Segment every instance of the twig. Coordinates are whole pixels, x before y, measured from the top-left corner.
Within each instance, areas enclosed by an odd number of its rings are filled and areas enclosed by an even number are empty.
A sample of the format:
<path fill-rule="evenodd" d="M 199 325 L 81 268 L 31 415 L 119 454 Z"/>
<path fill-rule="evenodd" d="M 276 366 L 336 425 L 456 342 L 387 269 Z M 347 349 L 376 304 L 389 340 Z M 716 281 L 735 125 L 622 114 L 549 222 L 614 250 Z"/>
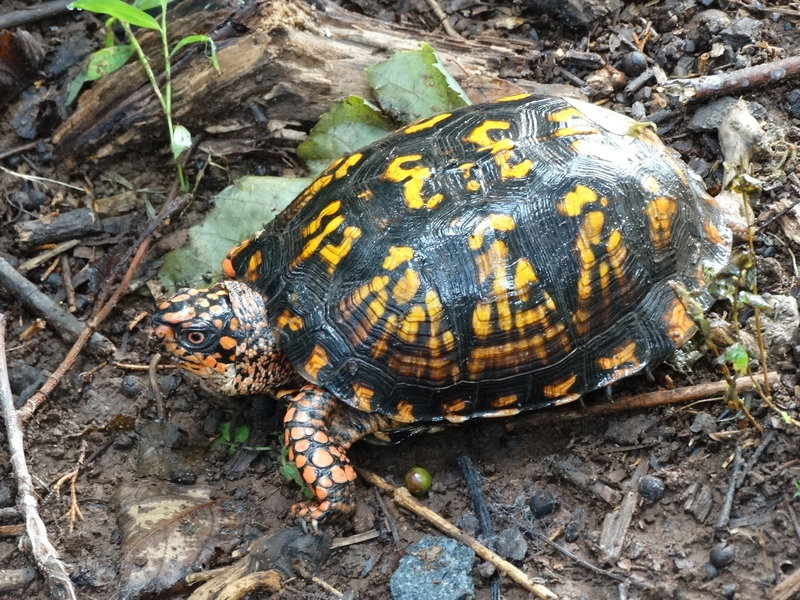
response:
<path fill-rule="evenodd" d="M 383 500 L 379 491 L 378 488 L 374 488 L 376 499 L 384 517 L 384 524 L 389 530 L 392 536 L 396 548 L 401 548 L 401 543 L 399 535 L 397 531 L 393 516 L 389 512 L 386 505 Z"/>
<path fill-rule="evenodd" d="M 67 298 L 68 310 L 71 313 L 77 309 L 77 304 L 75 291 L 72 280 L 72 274 L 70 268 L 68 255 L 62 254 L 60 258 L 61 260 L 61 271 Z"/>
<path fill-rule="evenodd" d="M 340 591 L 320 578 L 310 573 L 303 564 L 298 561 L 292 567 L 297 574 L 304 579 L 311 581 L 324 589 L 324 590 L 338 598 L 341 598 L 344 594 Z"/>
<path fill-rule="evenodd" d="M 777 435 L 776 430 L 770 430 L 763 438 L 757 449 L 753 453 L 744 466 L 743 469 L 739 485 L 743 483 L 768 446 L 776 439 Z"/>
<path fill-rule="evenodd" d="M 24 262 L 17 267 L 17 271 L 23 274 L 33 269 L 52 258 L 62 254 L 68 250 L 76 246 L 81 242 L 77 239 L 63 241 L 50 249 Z"/>
<path fill-rule="evenodd" d="M 359 475 L 366 481 L 370 483 L 383 492 L 390 495 L 397 504 L 426 520 L 442 532 L 463 544 L 469 546 L 479 557 L 492 563 L 502 573 L 524 588 L 543 600 L 555 600 L 559 597 L 544 586 L 536 583 L 525 573 L 512 564 L 496 554 L 432 510 L 422 505 L 414 499 L 406 488 L 402 487 L 395 488 L 380 476 L 365 469 L 358 469 Z"/>
<path fill-rule="evenodd" d="M 0 16 L 0 29 L 6 29 L 48 18 L 66 12 L 67 6 L 71 0 L 51 0 L 51 1 L 33 5 L 27 8 L 22 9 L 9 12 Z"/>
<path fill-rule="evenodd" d="M 49 183 L 59 185 L 85 193 L 88 192 L 83 188 L 81 188 L 68 183 L 52 179 L 26 174 L 19 173 L 1 166 L 0 167 L 0 171 L 6 172 L 8 174 L 27 181 L 32 181 L 44 183 Z"/>
<path fill-rule="evenodd" d="M 149 371 L 150 368 L 149 365 L 144 365 L 120 362 L 112 362 L 111 364 L 115 367 L 120 369 L 132 371 Z M 178 366 L 173 364 L 161 365 L 159 364 L 156 369 L 160 371 L 167 370 L 171 370 L 179 368 Z"/>
<path fill-rule="evenodd" d="M 77 478 L 84 465 L 88 445 L 86 441 L 82 439 L 81 452 L 75 467 L 60 477 L 53 487 L 57 499 L 60 499 L 61 491 L 61 487 L 68 481 L 70 485 L 70 506 L 66 515 L 69 519 L 69 531 L 73 532 L 75 522 L 84 519 L 78 502 L 76 484 Z"/>
<path fill-rule="evenodd" d="M 4 416 L 11 462 L 17 485 L 17 504 L 24 520 L 32 554 L 40 572 L 47 582 L 54 598 L 76 599 L 76 594 L 67 570 L 48 538 L 45 526 L 37 510 L 37 498 L 25 459 L 21 419 L 14 406 L 13 396 L 9 385 L 5 352 L 5 315 L 0 312 L 0 402 Z"/>
<path fill-rule="evenodd" d="M 0 152 L 0 160 L 3 160 L 7 158 L 26 151 L 36 148 L 38 142 L 34 141 L 5 151 Z M 0 23 L 1 23 L 3 18 L 8 15 L 0 16 Z M 0 24 L 0 29 L 7 28 L 2 26 L 2 24 Z"/>
<path fill-rule="evenodd" d="M 344 537 L 338 537 L 334 538 L 330 545 L 330 550 L 337 548 L 344 547 L 372 540 L 380 536 L 380 532 L 375 529 L 371 529 L 365 532 Z"/>
<path fill-rule="evenodd" d="M 464 455 L 458 455 L 457 461 L 467 485 L 468 492 L 474 505 L 481 532 L 485 539 L 489 539 L 494 536 L 495 531 L 492 522 L 491 516 L 486 506 L 481 488 L 478 479 L 478 474 L 472 462 L 468 456 Z M 496 570 L 490 579 L 491 596 L 493 600 L 498 600 L 500 597 L 500 585 L 499 574 Z"/>
<path fill-rule="evenodd" d="M 39 291 L 35 285 L 16 271 L 6 260 L 0 257 L 0 287 L 6 290 L 10 296 L 20 301 L 24 307 L 45 319 L 68 341 L 74 341 L 79 337 L 84 328 L 84 324 L 73 315 L 64 311 L 46 295 Z M 102 334 L 94 333 L 91 338 L 91 347 L 102 354 L 112 354 L 116 349 L 113 343 Z"/>
<path fill-rule="evenodd" d="M 798 568 L 788 577 L 773 588 L 770 600 L 791 600 L 797 598 L 796 594 L 800 592 L 800 568 Z"/>
<path fill-rule="evenodd" d="M 653 408 L 659 406 L 686 402 L 720 395 L 725 393 L 729 384 L 725 381 L 718 381 L 670 390 L 662 390 L 619 398 L 615 398 L 613 403 L 606 402 L 587 405 L 583 408 L 565 408 L 536 412 L 519 417 L 515 422 L 521 426 L 530 426 L 584 419 L 590 416 Z M 738 378 L 734 381 L 737 390 L 741 391 L 755 387 L 753 380 L 748 376 Z M 770 372 L 766 374 L 770 381 L 778 382 L 779 378 L 778 372 Z"/>
<path fill-rule="evenodd" d="M 494 528 L 492 522 L 491 517 L 484 501 L 483 494 L 478 481 L 478 475 L 474 466 L 468 456 L 464 455 L 458 455 L 457 461 L 467 485 L 468 491 L 474 505 L 475 511 L 482 534 L 486 537 L 491 537 L 494 533 Z"/>
<path fill-rule="evenodd" d="M 733 466 L 728 488 L 721 511 L 715 526 L 716 530 L 722 530 L 727 526 L 730 519 L 730 514 L 732 507 L 735 493 L 740 481 L 742 465 L 743 465 L 740 445 L 737 443 L 734 452 L 734 459 Z"/>
<path fill-rule="evenodd" d="M 446 33 L 450 36 L 460 40 L 462 37 L 451 25 L 446 14 L 439 5 L 437 0 L 425 0 L 431 10 L 439 20 Z"/>
<path fill-rule="evenodd" d="M 660 91 L 667 95 L 674 103 L 683 105 L 693 101 L 697 101 L 723 95 L 735 95 L 748 92 L 755 88 L 784 81 L 800 75 L 800 56 L 792 56 L 783 59 L 724 73 L 693 78 L 672 79 L 664 83 Z"/>
<path fill-rule="evenodd" d="M 533 537 L 551 547 L 568 558 L 593 572 L 618 582 L 629 581 L 634 585 L 642 589 L 651 589 L 650 584 L 635 579 L 631 576 L 618 574 L 611 571 L 606 570 L 591 563 L 570 551 L 563 546 L 552 540 L 543 534 L 533 529 L 529 526 L 514 519 L 510 519 L 509 521 Z"/>
<path fill-rule="evenodd" d="M 784 495 L 783 498 L 785 504 L 794 528 L 797 539 L 798 537 L 798 542 L 800 542 L 800 521 L 797 516 L 792 507 L 791 502 L 788 495 Z"/>
<path fill-rule="evenodd" d="M 789 8 L 769 5 L 762 5 L 759 1 L 752 4 L 739 0 L 730 0 L 735 4 L 737 4 L 749 10 L 757 11 L 765 13 L 770 13 L 772 12 L 792 17 L 800 17 L 800 10 L 794 10 Z"/>
<path fill-rule="evenodd" d="M 140 240 L 136 251 L 123 278 L 111 296 L 89 320 L 60 365 L 44 384 L 26 403 L 18 412 L 22 421 L 26 422 L 47 399 L 49 395 L 59 384 L 62 378 L 75 362 L 78 356 L 91 336 L 115 306 L 126 290 L 144 255 L 150 246 L 152 233 L 181 206 L 183 201 L 187 196 L 182 197 L 165 203 L 158 217 L 154 219 L 139 237 Z"/>
<path fill-rule="evenodd" d="M 157 368 L 161 358 L 161 354 L 157 352 L 152 358 L 148 366 L 148 376 L 154 397 L 156 408 L 157 418 L 163 421 L 165 417 L 165 410 L 163 397 L 157 378 Z"/>

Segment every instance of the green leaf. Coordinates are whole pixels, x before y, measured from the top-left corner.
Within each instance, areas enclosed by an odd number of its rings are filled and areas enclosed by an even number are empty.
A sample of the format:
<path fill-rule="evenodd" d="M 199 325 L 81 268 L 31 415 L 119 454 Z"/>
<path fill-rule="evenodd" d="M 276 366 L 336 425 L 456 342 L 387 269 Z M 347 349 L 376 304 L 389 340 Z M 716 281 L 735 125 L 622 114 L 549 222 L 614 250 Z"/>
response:
<path fill-rule="evenodd" d="M 209 36 L 198 34 L 187 36 L 178 41 L 170 52 L 170 56 L 174 56 L 179 50 L 189 44 L 196 43 L 200 43 L 207 44 L 210 52 L 209 59 L 217 72 L 220 72 L 220 67 L 216 52 L 216 46 L 213 40 Z"/>
<path fill-rule="evenodd" d="M 154 18 L 142 10 L 119 0 L 77 0 L 68 5 L 68 8 L 84 10 L 95 13 L 109 15 L 129 24 L 141 27 L 160 31 L 161 27 Z"/>
<path fill-rule="evenodd" d="M 151 9 L 162 6 L 162 0 L 134 0 L 133 5 L 143 11 L 151 10 Z"/>
<path fill-rule="evenodd" d="M 229 421 L 225 421 L 220 424 L 219 429 L 220 433 L 220 437 L 217 439 L 227 442 L 231 442 L 231 424 Z"/>
<path fill-rule="evenodd" d="M 206 216 L 204 222 L 189 229 L 190 244 L 167 254 L 159 274 L 162 283 L 170 290 L 182 285 L 199 283 L 208 275 L 218 278 L 222 260 L 231 248 L 251 235 L 265 223 L 270 221 L 303 189 L 312 181 L 308 178 L 250 177 L 241 179 L 215 196 L 215 206 Z"/>
<path fill-rule="evenodd" d="M 124 65 L 135 51 L 133 45 L 129 44 L 124 44 L 103 48 L 92 53 L 89 57 L 86 69 L 86 81 L 94 81 L 119 69 Z"/>
<path fill-rule="evenodd" d="M 370 103 L 358 96 L 352 96 L 348 98 L 334 103 L 329 111 L 323 115 L 310 133 L 308 139 L 297 147 L 297 154 L 306 161 L 311 175 L 315 175 L 335 159 L 355 151 L 383 137 L 394 129 L 392 123 L 387 119 Z"/>
<path fill-rule="evenodd" d="M 288 448 L 284 446 L 279 458 L 281 463 L 280 470 L 282 476 L 295 482 L 301 489 L 305 496 L 309 499 L 314 499 L 314 494 L 303 479 L 297 467 L 294 462 L 287 460 Z"/>
<path fill-rule="evenodd" d="M 77 74 L 69 85 L 68 93 L 64 103 L 68 106 L 73 103 L 87 79 L 85 71 L 82 71 Z"/>
<path fill-rule="evenodd" d="M 240 425 L 234 429 L 233 442 L 236 444 L 241 444 L 247 441 L 249 437 L 250 433 L 249 427 L 246 425 Z"/>
<path fill-rule="evenodd" d="M 471 104 L 464 92 L 439 61 L 438 57 L 432 47 L 423 42 L 421 50 L 398 52 L 391 58 L 366 69 L 367 79 L 374 91 L 382 109 L 403 124 L 411 123 L 427 117 Z"/>
<path fill-rule="evenodd" d="M 727 348 L 718 358 L 716 362 L 724 362 L 730 364 L 738 376 L 742 376 L 746 374 L 748 365 L 749 357 L 742 343 L 738 342 Z"/>

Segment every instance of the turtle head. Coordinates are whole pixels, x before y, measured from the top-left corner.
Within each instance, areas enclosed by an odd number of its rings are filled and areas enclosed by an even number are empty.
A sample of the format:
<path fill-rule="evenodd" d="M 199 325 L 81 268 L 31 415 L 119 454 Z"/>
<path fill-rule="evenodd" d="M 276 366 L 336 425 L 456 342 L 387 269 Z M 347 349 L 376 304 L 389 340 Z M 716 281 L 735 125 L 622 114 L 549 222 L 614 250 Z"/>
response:
<path fill-rule="evenodd" d="M 278 332 L 269 324 L 263 297 L 241 282 L 223 281 L 208 289 L 182 289 L 160 305 L 153 317 L 152 332 L 179 367 L 200 376 L 220 392 L 231 395 L 237 395 L 261 392 L 282 384 L 291 377 L 292 370 L 284 354 L 278 345 Z"/>

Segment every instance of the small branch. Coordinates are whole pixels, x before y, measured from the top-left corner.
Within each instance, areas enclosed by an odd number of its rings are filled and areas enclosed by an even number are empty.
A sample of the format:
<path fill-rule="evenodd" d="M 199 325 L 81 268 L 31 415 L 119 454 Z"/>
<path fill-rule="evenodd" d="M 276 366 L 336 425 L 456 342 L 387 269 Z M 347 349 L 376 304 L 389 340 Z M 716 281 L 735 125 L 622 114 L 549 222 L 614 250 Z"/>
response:
<path fill-rule="evenodd" d="M 73 585 L 66 567 L 48 538 L 46 528 L 37 510 L 37 497 L 25 459 L 21 420 L 14 406 L 13 396 L 9 385 L 5 352 L 5 316 L 0 312 L 0 401 L 6 426 L 6 432 L 13 471 L 17 484 L 17 504 L 23 517 L 30 542 L 31 552 L 40 572 L 47 582 L 53 597 L 73 600 L 77 598 Z"/>
<path fill-rule="evenodd" d="M 793 524 L 795 534 L 798 539 L 798 543 L 800 543 L 800 521 L 797 516 L 792 506 L 791 501 L 788 495 L 784 495 L 783 498 L 785 504 L 790 518 Z"/>
<path fill-rule="evenodd" d="M 380 476 L 365 469 L 358 469 L 359 475 L 384 493 L 391 495 L 394 502 L 418 516 L 426 520 L 442 532 L 463 544 L 469 546 L 479 557 L 492 563 L 502 573 L 539 598 L 545 600 L 557 600 L 558 596 L 546 587 L 536 583 L 524 572 L 483 545 L 432 510 L 424 506 L 414 499 L 406 488 L 402 487 L 395 488 Z"/>
<path fill-rule="evenodd" d="M 784 81 L 800 75 L 800 56 L 792 56 L 786 58 L 758 65 L 714 75 L 709 75 L 693 78 L 672 79 L 664 83 L 660 90 L 670 98 L 673 103 L 681 105 L 718 96 L 743 94 L 755 88 Z"/>
<path fill-rule="evenodd" d="M 12 297 L 19 300 L 25 308 L 45 319 L 52 326 L 68 341 L 74 341 L 79 337 L 84 328 L 84 324 L 73 315 L 64 311 L 46 295 L 39 291 L 35 285 L 19 273 L 4 259 L 0 256 L 0 288 L 4 289 Z M 91 337 L 91 348 L 102 354 L 112 354 L 116 349 L 113 343 L 100 333 L 94 333 Z"/>
<path fill-rule="evenodd" d="M 591 416 L 597 416 L 629 411 L 647 409 L 659 406 L 693 401 L 725 394 L 729 384 L 725 381 L 718 381 L 670 390 L 663 390 L 617 398 L 611 403 L 606 402 L 589 404 L 584 408 L 565 408 L 534 412 L 517 418 L 515 422 L 520 426 L 533 426 L 584 419 Z M 737 391 L 742 391 L 753 388 L 757 385 L 750 376 L 745 376 L 734 380 Z M 766 376 L 771 381 L 776 383 L 779 379 L 779 373 L 770 371 Z"/>
<path fill-rule="evenodd" d="M 591 563 L 562 546 L 541 533 L 518 521 L 513 519 L 509 521 L 538 540 L 550 546 L 557 551 L 578 564 L 593 572 L 618 582 L 629 582 L 633 585 L 642 589 L 649 589 L 653 586 L 649 584 L 638 580 L 629 575 L 622 575 L 606 570 Z"/>
<path fill-rule="evenodd" d="M 456 39 L 462 39 L 462 36 L 457 32 L 455 30 L 450 23 L 447 15 L 440 6 L 437 0 L 426 0 L 427 3 L 432 12 L 433 12 L 448 35 Z"/>
<path fill-rule="evenodd" d="M 770 600 L 790 600 L 798 598 L 796 594 L 800 593 L 800 568 L 798 568 L 788 577 L 773 588 Z"/>
<path fill-rule="evenodd" d="M 148 376 L 155 401 L 157 418 L 162 421 L 165 419 L 165 407 L 163 397 L 158 383 L 157 374 L 158 364 L 161 359 L 161 353 L 156 352 L 153 356 L 148 366 Z"/>
<path fill-rule="evenodd" d="M 485 539 L 489 539 L 493 537 L 495 532 L 492 522 L 491 516 L 487 508 L 479 482 L 477 471 L 469 457 L 465 455 L 458 455 L 457 460 L 463 476 L 467 484 L 468 492 L 474 505 L 477 518 L 480 525 L 481 533 Z M 493 600 L 501 598 L 499 573 L 496 571 L 490 579 L 491 597 Z"/>
<path fill-rule="evenodd" d="M 51 1 L 33 5 L 27 8 L 8 12 L 0 16 L 0 30 L 15 27 L 58 15 L 67 11 L 67 5 L 73 0 L 51 0 Z"/>
<path fill-rule="evenodd" d="M 728 488 L 721 511 L 715 526 L 716 530 L 722 530 L 727 526 L 730 519 L 730 514 L 732 507 L 735 493 L 740 481 L 742 465 L 743 465 L 740 445 L 737 443 L 735 449 L 732 474 L 731 475 Z"/>

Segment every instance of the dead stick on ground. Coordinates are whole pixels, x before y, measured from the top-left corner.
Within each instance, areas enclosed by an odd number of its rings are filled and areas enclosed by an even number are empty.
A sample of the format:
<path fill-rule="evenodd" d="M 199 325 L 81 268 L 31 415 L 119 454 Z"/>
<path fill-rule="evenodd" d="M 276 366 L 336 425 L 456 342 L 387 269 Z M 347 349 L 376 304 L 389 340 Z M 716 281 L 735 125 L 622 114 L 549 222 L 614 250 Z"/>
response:
<path fill-rule="evenodd" d="M 429 7 L 435 15 L 438 18 L 446 33 L 450 36 L 457 39 L 461 39 L 462 37 L 452 26 L 449 21 L 447 15 L 439 5 L 437 0 L 426 0 Z"/>
<path fill-rule="evenodd" d="M 681 105 L 718 96 L 739 94 L 750 91 L 754 88 L 777 83 L 800 75 L 800 56 L 792 56 L 786 58 L 729 72 L 692 78 L 673 79 L 665 82 L 660 90 L 664 93 L 674 102 Z"/>
<path fill-rule="evenodd" d="M 71 314 L 64 311 L 46 295 L 39 291 L 35 285 L 17 271 L 4 259 L 0 256 L 0 288 L 5 289 L 10 295 L 19 300 L 27 309 L 40 316 L 57 329 L 61 336 L 72 342 L 79 337 L 85 325 Z M 115 351 L 115 345 L 104 336 L 95 332 L 90 339 L 93 348 L 104 354 L 109 354 Z"/>
<path fill-rule="evenodd" d="M 619 398 L 615 399 L 613 403 L 605 402 L 588 405 L 584 408 L 566 408 L 535 412 L 517 418 L 515 422 L 520 426 L 529 426 L 584 419 L 590 416 L 604 415 L 635 410 L 647 409 L 659 406 L 681 403 L 717 396 L 725 393 L 727 389 L 727 381 L 718 381 L 670 390 L 663 390 Z M 737 390 L 742 391 L 755 387 L 752 378 L 747 375 L 734 380 Z M 769 372 L 766 377 L 772 382 L 778 382 L 779 374 L 775 372 Z"/>
<path fill-rule="evenodd" d="M 187 195 L 172 201 L 168 200 L 164 205 L 160 214 L 150 224 L 140 237 L 140 242 L 125 274 L 112 295 L 95 314 L 91 317 L 60 365 L 44 384 L 26 403 L 18 412 L 19 416 L 23 423 L 30 419 L 38 408 L 46 401 L 50 393 L 56 388 L 67 371 L 73 366 L 86 343 L 115 306 L 125 292 L 143 257 L 150 246 L 152 233 L 181 206 Z"/>
<path fill-rule="evenodd" d="M 791 600 L 798 597 L 796 594 L 800 593 L 800 568 L 798 568 L 788 577 L 773 588 L 770 600 Z"/>
<path fill-rule="evenodd" d="M 66 568 L 48 538 L 46 528 L 37 510 L 37 499 L 31 477 L 25 459 L 21 419 L 16 411 L 8 379 L 5 351 L 4 335 L 5 329 L 5 316 L 0 312 L 0 403 L 4 415 L 11 462 L 17 485 L 17 504 L 24 520 L 33 556 L 39 570 L 48 583 L 54 598 L 76 599 L 76 593 Z"/>
<path fill-rule="evenodd" d="M 732 507 L 735 493 L 738 487 L 741 476 L 741 469 L 743 464 L 740 444 L 735 445 L 735 451 L 732 472 L 727 490 L 721 511 L 715 526 L 718 531 L 727 527 L 730 519 L 730 514 Z"/>
<path fill-rule="evenodd" d="M 385 493 L 390 495 L 397 504 L 426 520 L 442 532 L 463 544 L 469 546 L 479 557 L 492 563 L 502 573 L 539 598 L 545 600 L 557 600 L 558 596 L 546 587 L 536 583 L 526 574 L 518 568 L 496 554 L 432 510 L 416 501 L 407 489 L 400 487 L 396 488 L 378 475 L 367 470 L 359 469 L 359 475 L 364 479 Z"/>

